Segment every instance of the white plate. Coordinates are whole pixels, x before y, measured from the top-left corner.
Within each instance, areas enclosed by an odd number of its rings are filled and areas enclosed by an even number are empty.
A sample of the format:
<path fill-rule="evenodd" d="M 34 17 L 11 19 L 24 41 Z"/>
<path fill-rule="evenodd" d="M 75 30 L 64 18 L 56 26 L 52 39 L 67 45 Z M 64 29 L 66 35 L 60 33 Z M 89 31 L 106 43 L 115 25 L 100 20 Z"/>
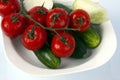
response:
<path fill-rule="evenodd" d="M 106 63 L 113 55 L 116 49 L 117 45 L 116 37 L 114 32 L 113 27 L 110 21 L 111 20 L 108 20 L 100 25 L 99 27 L 101 31 L 102 39 L 102 41 L 99 47 L 98 47 L 92 51 L 92 55 L 89 58 L 81 60 L 66 59 L 62 59 L 62 63 L 60 68 L 58 69 L 49 69 L 45 67 L 45 66 L 41 64 L 33 53 L 33 52 L 27 50 L 22 46 L 20 41 L 20 37 L 16 39 L 12 40 L 4 35 L 5 34 L 1 34 L 3 35 L 3 40 L 5 55 L 8 61 L 16 67 L 21 70 L 27 73 L 32 75 L 45 76 L 51 76 L 67 74 L 73 73 L 80 72 L 93 69 L 98 67 Z"/>

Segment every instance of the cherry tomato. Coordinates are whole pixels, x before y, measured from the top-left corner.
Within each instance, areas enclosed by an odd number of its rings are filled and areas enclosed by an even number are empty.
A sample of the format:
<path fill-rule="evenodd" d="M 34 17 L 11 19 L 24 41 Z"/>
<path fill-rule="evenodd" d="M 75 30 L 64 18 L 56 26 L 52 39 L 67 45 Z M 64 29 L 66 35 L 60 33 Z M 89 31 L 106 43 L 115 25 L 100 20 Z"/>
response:
<path fill-rule="evenodd" d="M 22 34 L 23 31 L 24 33 L 25 25 L 25 19 L 23 15 L 17 13 L 13 13 L 11 14 L 10 14 L 4 17 L 1 24 L 2 26 L 2 31 L 8 36 L 12 38 L 15 38 L 21 34 Z"/>
<path fill-rule="evenodd" d="M 52 40 L 51 47 L 54 54 L 59 57 L 67 57 L 71 56 L 75 48 L 75 41 L 74 37 L 70 34 L 66 32 L 67 33 L 61 33 L 59 37 L 59 35 L 55 35 Z M 60 38 L 60 36 L 61 36 L 61 37 Z"/>
<path fill-rule="evenodd" d="M 23 44 L 27 49 L 35 51 L 36 50 L 40 49 L 45 43 L 47 38 L 47 34 L 46 30 L 42 28 L 39 26 L 33 25 L 29 25 L 31 26 L 28 26 L 22 36 L 22 39 L 21 40 Z"/>
<path fill-rule="evenodd" d="M 47 15 L 46 21 L 46 25 L 47 27 L 58 28 L 63 28 L 68 26 L 69 22 L 69 15 L 68 14 L 64 9 L 60 8 L 55 8 L 51 10 Z"/>
<path fill-rule="evenodd" d="M 87 30 L 89 28 L 90 24 L 90 18 L 88 14 L 88 13 L 81 9 L 78 9 L 74 11 L 70 14 L 70 25 L 69 26 L 73 28 L 79 28 L 81 29 L 77 31 L 82 32 L 83 32 Z"/>
<path fill-rule="evenodd" d="M 45 26 L 45 22 L 48 11 L 46 8 L 38 6 L 34 7 L 28 11 L 28 14 L 32 16 L 32 18 L 40 23 Z M 28 20 L 28 24 L 34 24 L 34 22 L 29 19 Z"/>
<path fill-rule="evenodd" d="M 0 14 L 1 16 L 5 16 L 11 13 L 18 12 L 19 12 L 20 8 L 20 6 L 18 0 L 0 0 Z"/>

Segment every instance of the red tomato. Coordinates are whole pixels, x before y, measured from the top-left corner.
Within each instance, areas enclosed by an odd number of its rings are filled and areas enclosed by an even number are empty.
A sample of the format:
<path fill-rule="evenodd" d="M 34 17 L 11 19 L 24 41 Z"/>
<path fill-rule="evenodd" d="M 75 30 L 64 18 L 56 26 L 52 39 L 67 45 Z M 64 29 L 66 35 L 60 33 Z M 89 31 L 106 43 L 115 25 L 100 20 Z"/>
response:
<path fill-rule="evenodd" d="M 74 11 L 70 14 L 70 25 L 69 26 L 73 28 L 79 28 L 81 29 L 77 31 L 82 32 L 83 32 L 87 30 L 89 28 L 90 24 L 90 18 L 88 14 L 88 13 L 83 10 L 79 9 L 78 9 Z"/>
<path fill-rule="evenodd" d="M 32 25 L 28 26 L 22 36 L 22 40 L 21 38 L 23 44 L 27 49 L 35 51 L 36 50 L 40 49 L 45 43 L 47 38 L 47 34 L 46 30 L 40 27 L 40 26 L 39 26 Z"/>
<path fill-rule="evenodd" d="M 69 15 L 68 14 L 64 9 L 60 8 L 55 8 L 51 10 L 47 15 L 46 21 L 46 25 L 47 27 L 58 28 L 63 28 L 67 26 L 68 26 L 69 22 Z"/>
<path fill-rule="evenodd" d="M 56 35 L 53 37 L 51 45 L 52 50 L 55 55 L 59 57 L 67 57 L 71 56 L 75 48 L 75 40 L 73 36 L 71 34 L 67 33 L 61 33 L 60 36 Z M 59 37 L 61 36 L 64 38 Z"/>
<path fill-rule="evenodd" d="M 18 12 L 19 12 L 20 8 L 20 6 L 18 0 L 0 0 L 0 14 L 1 16 L 5 16 L 11 13 Z"/>
<path fill-rule="evenodd" d="M 25 19 L 23 15 L 17 13 L 13 13 L 4 17 L 1 24 L 2 24 L 2 31 L 8 36 L 12 38 L 14 38 L 18 36 L 24 31 L 25 27 Z"/>
<path fill-rule="evenodd" d="M 32 16 L 32 18 L 40 23 L 45 26 L 45 22 L 48 11 L 46 8 L 38 6 L 37 6 L 33 8 L 29 11 L 28 10 L 28 14 Z M 34 24 L 34 22 L 29 19 L 28 20 L 28 24 Z"/>

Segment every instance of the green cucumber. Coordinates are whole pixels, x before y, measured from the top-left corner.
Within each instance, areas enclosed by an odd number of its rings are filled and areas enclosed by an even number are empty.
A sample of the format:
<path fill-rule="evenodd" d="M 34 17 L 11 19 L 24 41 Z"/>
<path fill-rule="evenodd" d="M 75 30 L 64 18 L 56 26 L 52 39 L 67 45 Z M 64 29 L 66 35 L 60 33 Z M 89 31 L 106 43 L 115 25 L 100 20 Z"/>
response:
<path fill-rule="evenodd" d="M 75 31 L 70 31 L 70 33 L 74 36 L 76 43 L 76 47 L 73 53 L 70 57 L 72 58 L 79 59 L 88 57 L 87 55 L 86 57 L 87 53 L 87 47 L 85 45 L 78 36 L 78 33 L 74 32 Z"/>
<path fill-rule="evenodd" d="M 94 25 L 91 25 L 91 27 L 86 31 L 82 33 L 79 33 L 79 36 L 83 41 L 87 47 L 92 48 L 96 48 L 98 45 L 99 47 L 99 45 L 101 41 L 101 37 L 99 33 L 96 31 L 98 30 L 96 30 L 92 27 Z"/>
<path fill-rule="evenodd" d="M 53 6 L 53 8 L 62 8 L 64 9 L 69 13 L 73 12 L 71 11 L 73 10 L 64 5 L 59 3 L 54 3 Z"/>
<path fill-rule="evenodd" d="M 34 52 L 37 57 L 43 64 L 49 68 L 54 69 L 58 68 L 59 67 L 61 63 L 61 59 L 53 54 L 51 50 L 50 51 L 50 47 L 49 49 L 46 45 L 44 47 L 39 50 L 35 51 Z"/>

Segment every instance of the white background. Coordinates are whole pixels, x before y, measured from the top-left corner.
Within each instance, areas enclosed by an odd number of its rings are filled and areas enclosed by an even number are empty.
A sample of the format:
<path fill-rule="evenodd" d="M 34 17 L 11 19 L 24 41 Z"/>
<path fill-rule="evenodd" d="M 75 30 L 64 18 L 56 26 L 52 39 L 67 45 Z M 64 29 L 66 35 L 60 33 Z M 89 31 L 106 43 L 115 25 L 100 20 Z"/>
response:
<path fill-rule="evenodd" d="M 1 36 L 2 37 L 1 35 L 2 33 L 0 29 L 0 80 L 58 80 L 56 79 L 61 80 L 120 80 L 120 31 L 119 33 L 120 29 L 120 1 L 118 0 L 100 0 L 101 4 L 106 8 L 109 14 L 110 19 L 113 25 L 114 29 L 116 33 L 118 44 L 117 49 L 114 56 L 113 56 L 111 60 L 104 65 L 98 68 L 93 70 L 87 71 L 80 73 L 73 74 L 61 76 L 51 77 L 40 77 L 30 76 L 16 69 L 12 66 L 8 64 L 5 58 L 3 51 L 2 43 L 1 38 L 2 40 Z"/>

